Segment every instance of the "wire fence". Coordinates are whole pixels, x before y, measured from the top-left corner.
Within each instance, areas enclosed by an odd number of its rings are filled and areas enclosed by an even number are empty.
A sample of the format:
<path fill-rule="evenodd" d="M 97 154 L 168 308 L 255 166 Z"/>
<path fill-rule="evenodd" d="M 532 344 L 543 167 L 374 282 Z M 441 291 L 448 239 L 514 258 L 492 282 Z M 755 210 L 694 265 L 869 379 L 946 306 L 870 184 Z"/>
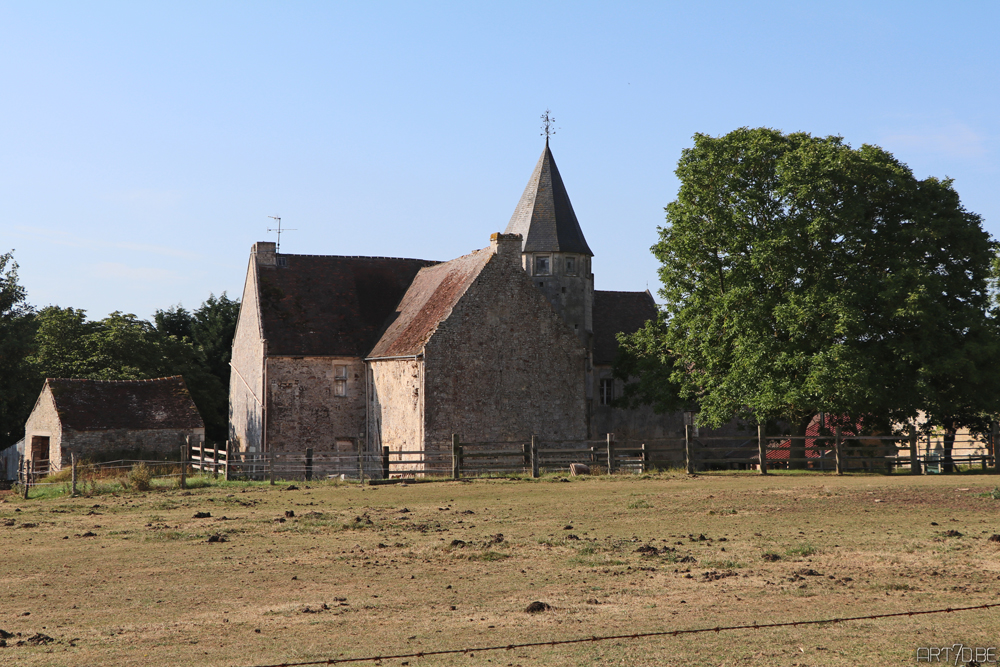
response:
<path fill-rule="evenodd" d="M 676 629 L 645 632 L 583 637 L 557 640 L 528 642 L 503 645 L 492 645 L 451 649 L 428 650 L 406 653 L 345 658 L 328 658 L 310 661 L 286 662 L 253 666 L 258 667 L 304 667 L 308 666 L 365 662 L 379 662 L 385 660 L 500 651 L 529 648 L 548 647 L 599 642 L 613 640 L 634 640 L 657 637 L 675 637 L 684 635 L 730 631 L 770 629 L 842 623 L 846 622 L 916 616 L 990 609 L 1000 607 L 1000 603 L 993 603 L 962 607 L 927 610 L 915 610 L 899 612 L 820 619 L 731 625 L 689 629 Z"/>

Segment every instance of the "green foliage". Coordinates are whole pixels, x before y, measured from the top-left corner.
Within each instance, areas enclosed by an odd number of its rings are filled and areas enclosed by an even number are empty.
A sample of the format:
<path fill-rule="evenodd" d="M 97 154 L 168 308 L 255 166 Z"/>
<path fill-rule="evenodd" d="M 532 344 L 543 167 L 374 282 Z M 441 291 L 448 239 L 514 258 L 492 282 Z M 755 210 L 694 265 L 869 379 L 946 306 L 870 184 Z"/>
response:
<path fill-rule="evenodd" d="M 127 486 L 132 490 L 142 492 L 149 491 L 151 487 L 152 477 L 152 470 L 143 463 L 139 463 L 131 468 L 126 477 Z"/>
<path fill-rule="evenodd" d="M 84 310 L 51 306 L 40 311 L 35 319 L 35 351 L 28 359 L 35 377 L 61 377 L 106 380 L 146 379 L 176 375 L 182 375 L 205 422 L 208 439 L 224 440 L 227 432 L 228 403 L 229 357 L 239 305 L 224 294 L 218 298 L 213 295 L 193 314 L 178 306 L 155 314 L 154 325 L 133 315 L 116 312 L 99 321 L 88 321 Z"/>
<path fill-rule="evenodd" d="M 980 217 L 964 210 L 950 180 L 916 179 L 908 168 L 877 146 L 850 147 L 839 138 L 744 128 L 718 138 L 696 134 L 693 147 L 684 151 L 676 171 L 681 183 L 678 198 L 667 207 L 667 222 L 652 250 L 661 263 L 663 318 L 624 340 L 616 372 L 630 381 L 624 399 L 673 410 L 688 401 L 698 404 L 700 423 L 716 427 L 738 415 L 755 423 L 778 419 L 790 421 L 798 432 L 819 411 L 859 418 L 881 428 L 915 418 L 922 409 L 935 424 L 950 420 L 969 426 L 1000 410 L 1000 384 L 992 370 L 1000 359 L 1000 330 L 990 314 L 989 282 L 996 246 L 982 228 Z"/>
<path fill-rule="evenodd" d="M 11 253 L 0 254 L 0 449 L 7 447 L 23 437 L 25 422 L 38 389 L 38 380 L 31 374 L 26 358 L 32 350 L 35 323 L 33 309 L 27 304 L 25 288 L 18 283 L 18 266 Z"/>

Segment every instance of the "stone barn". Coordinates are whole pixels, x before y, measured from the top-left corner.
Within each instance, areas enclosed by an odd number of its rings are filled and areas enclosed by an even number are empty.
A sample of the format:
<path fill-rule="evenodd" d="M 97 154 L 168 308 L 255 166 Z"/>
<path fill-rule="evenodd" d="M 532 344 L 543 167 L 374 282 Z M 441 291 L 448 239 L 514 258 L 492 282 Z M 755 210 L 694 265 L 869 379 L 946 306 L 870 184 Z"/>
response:
<path fill-rule="evenodd" d="M 181 376 L 131 381 L 103 381 L 79 379 L 47 379 L 25 426 L 24 457 L 34 464 L 36 472 L 56 471 L 69 463 L 71 453 L 79 459 L 105 459 L 127 454 L 129 458 L 177 459 L 188 435 L 204 440 L 204 423 Z"/>

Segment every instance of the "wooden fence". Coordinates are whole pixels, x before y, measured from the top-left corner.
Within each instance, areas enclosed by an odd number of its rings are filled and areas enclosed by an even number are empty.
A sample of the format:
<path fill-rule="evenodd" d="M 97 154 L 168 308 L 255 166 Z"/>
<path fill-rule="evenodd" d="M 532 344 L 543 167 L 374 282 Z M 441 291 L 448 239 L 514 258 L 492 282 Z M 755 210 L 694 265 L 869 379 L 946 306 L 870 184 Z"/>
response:
<path fill-rule="evenodd" d="M 381 452 L 313 452 L 230 452 L 224 447 L 194 444 L 187 457 L 194 469 L 228 478 L 304 480 L 327 478 L 382 480 L 420 476 L 461 477 L 521 474 L 537 477 L 546 472 L 567 472 L 572 463 L 588 464 L 594 472 L 646 472 L 654 469 L 683 468 L 690 473 L 718 470 L 756 470 L 763 474 L 779 468 L 839 473 L 859 471 L 890 473 L 897 468 L 906 468 L 913 474 L 947 472 L 959 465 L 995 468 L 991 449 L 984 443 L 976 443 L 979 453 L 947 456 L 939 448 L 931 452 L 931 436 L 852 436 L 835 431 L 833 435 L 797 437 L 764 435 L 759 429 L 756 438 L 699 437 L 695 428 L 688 426 L 683 438 L 648 439 L 643 441 L 616 440 L 612 433 L 599 440 L 545 440 L 533 435 L 529 441 L 463 442 L 458 434 L 449 441 L 428 443 L 427 450 L 394 450 L 384 446 Z"/>

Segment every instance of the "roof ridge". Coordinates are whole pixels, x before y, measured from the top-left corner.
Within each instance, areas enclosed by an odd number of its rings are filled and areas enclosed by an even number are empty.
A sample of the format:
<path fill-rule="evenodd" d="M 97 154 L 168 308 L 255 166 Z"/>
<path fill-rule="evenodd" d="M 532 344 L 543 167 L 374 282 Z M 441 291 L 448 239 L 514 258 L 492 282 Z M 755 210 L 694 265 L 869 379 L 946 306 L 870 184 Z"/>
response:
<path fill-rule="evenodd" d="M 439 263 L 443 260 L 430 260 L 418 258 L 397 257 L 387 256 L 372 256 L 350 255 L 304 254 L 298 253 L 276 253 L 276 256 L 287 257 L 314 257 L 327 258 L 350 259 L 383 259 L 413 261 L 435 262 Z"/>
<path fill-rule="evenodd" d="M 153 382 L 177 379 L 183 379 L 183 375 L 173 375 L 154 378 L 145 378 L 126 380 L 99 380 L 87 378 L 46 378 L 46 382 L 52 381 L 71 382 L 85 382 L 111 384 L 141 383 L 148 382 Z"/>

